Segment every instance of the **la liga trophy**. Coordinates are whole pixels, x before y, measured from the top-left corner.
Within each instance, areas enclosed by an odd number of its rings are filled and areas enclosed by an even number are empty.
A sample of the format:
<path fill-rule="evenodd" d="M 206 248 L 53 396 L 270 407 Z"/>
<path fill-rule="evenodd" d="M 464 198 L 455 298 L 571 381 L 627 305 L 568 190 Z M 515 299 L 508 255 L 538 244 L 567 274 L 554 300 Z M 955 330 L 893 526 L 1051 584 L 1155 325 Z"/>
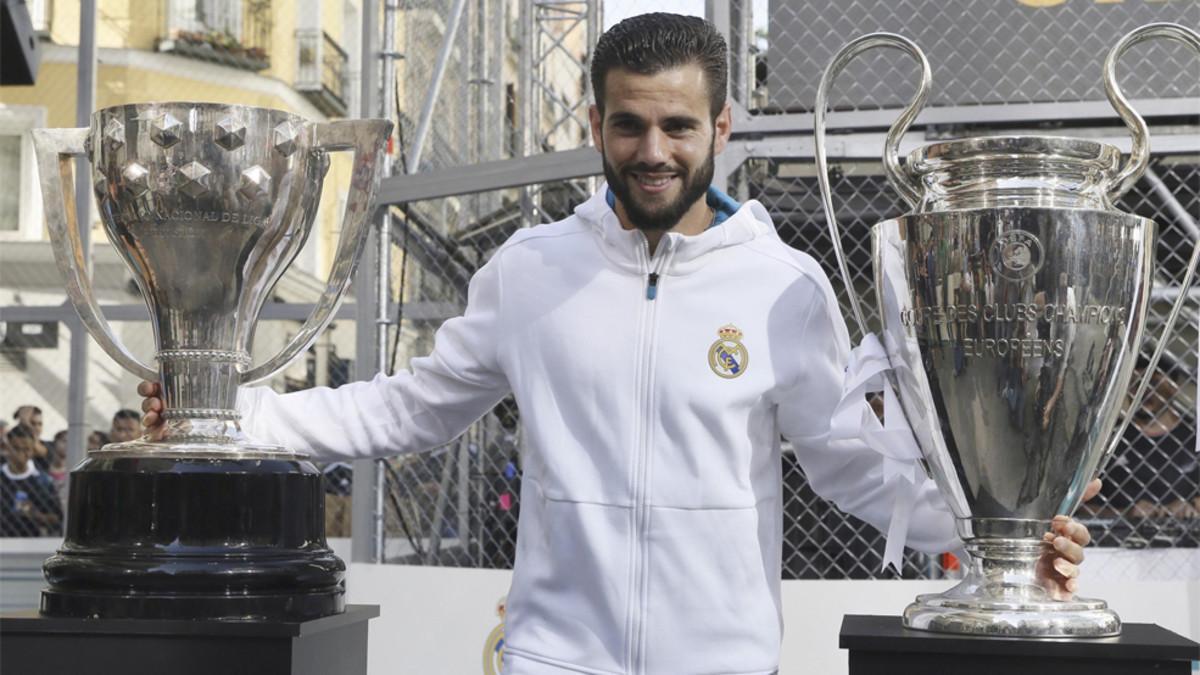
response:
<path fill-rule="evenodd" d="M 1114 146 L 1088 139 L 1030 135 L 982 137 L 936 143 L 917 148 L 902 166 L 898 156 L 899 141 L 924 104 L 931 80 L 929 64 L 916 44 L 900 36 L 878 32 L 851 41 L 836 54 L 821 80 L 815 107 L 816 158 L 824 206 L 855 317 L 866 336 L 866 325 L 846 267 L 830 195 L 824 142 L 825 116 L 831 83 L 852 58 L 877 46 L 902 50 L 921 64 L 920 90 L 887 134 L 883 159 L 884 172 L 912 211 L 873 226 L 873 265 L 882 325 L 879 343 L 890 368 L 886 377 L 896 393 L 924 466 L 949 505 L 968 554 L 963 581 L 945 593 L 919 596 L 904 612 L 903 624 L 910 628 L 962 634 L 1035 637 L 1099 637 L 1120 634 L 1121 621 L 1102 599 L 1055 599 L 1038 578 L 1037 566 L 1053 516 L 1075 512 L 1086 486 L 1114 452 L 1129 417 L 1122 414 L 1140 349 L 1151 294 L 1156 226 L 1152 220 L 1117 210 L 1113 203 L 1141 177 L 1150 159 L 1146 123 L 1129 105 L 1116 82 L 1115 63 L 1130 46 L 1157 36 L 1182 41 L 1200 52 L 1200 33 L 1176 24 L 1150 24 L 1127 34 L 1109 53 L 1103 71 L 1107 95 L 1133 135 L 1129 160 Z M 1140 401 L 1167 340 L 1161 339 L 1132 400 Z M 1187 294 L 1181 292 L 1163 329 L 1169 335 Z M 1189 288 L 1198 257 L 1194 252 L 1181 287 Z"/>
<path fill-rule="evenodd" d="M 285 111 L 214 103 L 169 102 L 115 106 L 93 113 L 90 128 L 34 130 L 46 215 L 57 264 L 71 301 L 92 338 L 120 365 L 143 380 L 161 381 L 165 422 L 160 430 L 131 442 L 110 444 L 91 452 L 71 473 L 65 542 L 43 566 L 48 586 L 41 596 L 42 615 L 61 617 L 303 620 L 338 613 L 344 609 L 344 563 L 326 546 L 322 475 L 306 457 L 292 449 L 263 444 L 243 434 L 235 404 L 238 386 L 269 378 L 309 347 L 333 317 L 366 239 L 379 159 L 392 123 L 382 120 L 312 122 Z M 254 367 L 249 353 L 261 308 L 312 230 L 331 151 L 355 153 L 340 239 L 325 291 L 309 317 L 282 351 Z M 115 337 L 99 307 L 87 274 L 74 205 L 71 162 L 81 154 L 90 160 L 92 183 L 105 234 L 125 261 L 149 309 L 157 348 L 155 368 L 141 362 Z"/>

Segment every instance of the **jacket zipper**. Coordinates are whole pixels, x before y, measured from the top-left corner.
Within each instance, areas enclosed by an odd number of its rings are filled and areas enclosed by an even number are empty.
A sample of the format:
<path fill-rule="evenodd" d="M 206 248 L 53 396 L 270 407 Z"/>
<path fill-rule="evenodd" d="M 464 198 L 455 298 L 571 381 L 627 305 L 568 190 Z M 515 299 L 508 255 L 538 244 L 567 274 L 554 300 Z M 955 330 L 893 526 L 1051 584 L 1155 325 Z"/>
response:
<path fill-rule="evenodd" d="M 644 544 L 649 518 L 646 496 L 650 458 L 652 448 L 654 347 L 656 342 L 656 328 L 657 302 L 649 302 L 644 308 L 644 324 L 643 347 L 640 360 L 639 387 L 641 413 L 638 417 L 641 424 L 638 430 L 639 447 L 635 462 L 633 556 L 634 568 L 631 572 L 635 591 L 630 603 L 632 615 L 630 623 L 632 629 L 630 651 L 631 673 L 643 673 L 644 646 L 642 642 L 645 622 L 644 610 L 648 581 L 647 548 Z M 646 300 L 656 301 L 661 275 L 673 252 L 669 238 L 664 237 L 655 256 L 651 257 L 647 241 L 642 241 L 641 256 L 647 268 Z"/>

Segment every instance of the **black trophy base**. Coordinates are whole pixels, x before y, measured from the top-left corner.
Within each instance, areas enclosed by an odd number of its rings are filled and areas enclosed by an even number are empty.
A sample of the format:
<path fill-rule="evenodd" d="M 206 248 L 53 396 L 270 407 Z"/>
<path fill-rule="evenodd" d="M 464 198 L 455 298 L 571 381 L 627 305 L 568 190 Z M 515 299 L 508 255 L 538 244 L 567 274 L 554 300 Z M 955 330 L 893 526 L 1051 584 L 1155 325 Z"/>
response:
<path fill-rule="evenodd" d="M 379 615 L 378 605 L 349 605 L 342 614 L 300 622 L 218 621 L 56 618 L 41 616 L 33 611 L 0 615 L 0 672 L 15 675 L 163 675 L 215 675 L 367 675 L 368 620 Z"/>
<path fill-rule="evenodd" d="M 62 548 L 43 565 L 49 588 L 42 593 L 41 610 L 45 616 L 116 619 L 209 619 L 301 621 L 334 614 L 344 610 L 344 564 L 327 546 L 324 534 L 324 488 L 320 472 L 308 461 L 285 459 L 243 459 L 109 456 L 97 452 L 71 473 L 66 537 Z"/>
<path fill-rule="evenodd" d="M 1107 638 L 1062 639 L 969 636 L 904 629 L 898 616 L 845 615 L 841 628 L 839 646 L 849 651 L 849 675 L 893 675 L 897 673 L 943 673 L 966 672 L 976 675 L 1186 675 L 1193 673 L 1192 660 L 1200 658 L 1200 644 L 1151 624 L 1124 624 L 1120 636 Z"/>

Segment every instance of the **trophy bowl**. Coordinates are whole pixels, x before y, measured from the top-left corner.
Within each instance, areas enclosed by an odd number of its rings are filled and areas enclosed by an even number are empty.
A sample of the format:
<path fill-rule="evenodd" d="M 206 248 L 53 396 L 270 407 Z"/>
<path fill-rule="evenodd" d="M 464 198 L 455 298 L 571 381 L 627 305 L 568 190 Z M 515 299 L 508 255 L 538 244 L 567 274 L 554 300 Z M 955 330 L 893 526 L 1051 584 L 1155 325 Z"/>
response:
<path fill-rule="evenodd" d="M 55 257 L 69 297 L 91 335 L 114 360 L 141 379 L 161 382 L 165 424 L 142 438 L 94 450 L 71 472 L 65 541 L 43 567 L 49 587 L 41 594 L 43 615 L 150 618 L 305 619 L 340 612 L 344 606 L 344 564 L 325 544 L 323 476 L 303 453 L 249 439 L 242 430 L 236 400 L 238 386 L 270 377 L 309 347 L 331 318 L 345 291 L 365 239 L 371 198 L 379 182 L 375 167 L 392 124 L 382 120 L 311 122 L 285 111 L 215 103 L 167 102 L 116 106 L 93 113 L 90 128 L 34 131 L 46 213 Z M 340 241 L 325 291 L 301 329 L 279 353 L 253 368 L 249 352 L 260 310 L 311 232 L 331 151 L 350 150 L 356 153 Z M 98 305 L 82 262 L 84 255 L 73 203 L 71 158 L 86 155 L 104 231 L 127 265 L 149 309 L 156 345 L 156 368 L 140 362 L 117 340 Z"/>

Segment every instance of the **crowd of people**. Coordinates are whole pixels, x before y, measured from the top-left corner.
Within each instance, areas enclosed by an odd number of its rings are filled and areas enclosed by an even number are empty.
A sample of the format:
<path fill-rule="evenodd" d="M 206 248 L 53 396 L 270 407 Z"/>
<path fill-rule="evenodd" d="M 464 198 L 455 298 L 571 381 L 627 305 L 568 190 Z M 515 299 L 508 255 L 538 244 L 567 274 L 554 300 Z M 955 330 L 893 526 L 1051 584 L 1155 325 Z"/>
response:
<path fill-rule="evenodd" d="M 43 410 L 33 405 L 21 405 L 13 412 L 11 420 L 0 420 L 0 537 L 17 537 L 57 536 L 62 534 L 63 506 L 70 467 L 67 463 L 67 430 L 61 430 L 48 440 L 44 438 Z M 108 443 L 132 440 L 140 435 L 140 412 L 123 408 L 113 416 L 108 432 L 95 430 L 88 437 L 88 450 L 97 449 Z"/>

